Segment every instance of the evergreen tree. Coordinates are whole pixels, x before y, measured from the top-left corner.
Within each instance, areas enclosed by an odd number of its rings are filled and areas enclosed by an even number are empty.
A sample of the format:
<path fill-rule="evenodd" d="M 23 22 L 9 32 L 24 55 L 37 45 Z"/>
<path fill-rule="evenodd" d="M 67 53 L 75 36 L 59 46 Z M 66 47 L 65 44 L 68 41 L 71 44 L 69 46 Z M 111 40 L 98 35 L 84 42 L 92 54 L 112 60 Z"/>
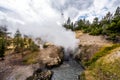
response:
<path fill-rule="evenodd" d="M 120 7 L 117 7 L 116 11 L 115 12 L 114 16 L 119 16 L 120 18 Z"/>
<path fill-rule="evenodd" d="M 18 53 L 23 51 L 24 46 L 24 42 L 22 38 L 22 36 L 19 30 L 17 30 L 14 36 L 14 40 L 15 52 L 19 52 Z"/>
<path fill-rule="evenodd" d="M 4 38 L 2 37 L 0 37 L 0 56 L 2 59 L 3 61 L 4 57 L 4 56 L 6 48 L 6 42 Z"/>
<path fill-rule="evenodd" d="M 0 26 L 0 37 L 6 37 L 7 35 L 7 27 L 5 26 Z"/>
<path fill-rule="evenodd" d="M 95 17 L 93 21 L 94 26 L 98 25 L 98 17 Z"/>
<path fill-rule="evenodd" d="M 67 22 L 62 25 L 67 29 L 71 29 L 73 31 L 74 30 L 74 26 L 73 21 L 72 23 L 70 18 L 69 16 Z"/>
<path fill-rule="evenodd" d="M 6 46 L 7 43 L 7 27 L 5 26 L 0 26 L 0 56 L 2 59 L 3 61 L 5 52 L 7 45 Z"/>
<path fill-rule="evenodd" d="M 67 23 L 69 26 L 71 24 L 71 20 L 69 16 L 68 18 Z"/>
<path fill-rule="evenodd" d="M 69 17 L 66 24 L 65 22 L 65 25 L 64 25 L 66 29 L 77 30 L 81 30 L 82 32 L 86 32 L 92 35 L 104 35 L 108 37 L 110 39 L 114 41 L 120 41 L 120 7 L 117 7 L 117 8 L 114 15 L 113 15 L 109 12 L 102 18 L 103 19 L 99 21 L 99 20 L 96 16 L 94 19 L 92 23 L 91 23 L 88 21 L 84 19 L 81 19 L 77 21 L 77 26 L 75 22 L 75 24 L 71 24 L 71 21 Z M 75 27 L 73 26 L 76 25 Z"/>

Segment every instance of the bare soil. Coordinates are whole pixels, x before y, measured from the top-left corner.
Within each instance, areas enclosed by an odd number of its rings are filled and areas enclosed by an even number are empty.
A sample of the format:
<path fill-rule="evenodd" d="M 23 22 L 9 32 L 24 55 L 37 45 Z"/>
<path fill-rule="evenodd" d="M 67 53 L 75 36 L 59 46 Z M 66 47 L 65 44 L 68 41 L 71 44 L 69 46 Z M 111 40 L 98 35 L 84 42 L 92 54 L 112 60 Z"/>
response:
<path fill-rule="evenodd" d="M 85 45 L 98 45 L 99 46 L 108 45 L 112 42 L 107 41 L 104 37 L 105 36 L 94 36 L 87 34 L 84 34 L 80 35 L 78 39 L 80 39 L 80 43 L 78 44 Z"/>
<path fill-rule="evenodd" d="M 107 40 L 106 40 L 104 36 L 95 36 L 84 33 L 81 32 L 81 31 L 77 31 L 79 32 L 76 32 L 77 38 L 80 40 L 79 45 L 80 48 L 78 54 L 77 52 L 76 58 L 79 60 L 81 60 L 81 62 L 87 61 L 91 59 L 95 53 L 99 51 L 103 46 L 108 46 L 112 44 L 112 42 L 111 42 Z"/>

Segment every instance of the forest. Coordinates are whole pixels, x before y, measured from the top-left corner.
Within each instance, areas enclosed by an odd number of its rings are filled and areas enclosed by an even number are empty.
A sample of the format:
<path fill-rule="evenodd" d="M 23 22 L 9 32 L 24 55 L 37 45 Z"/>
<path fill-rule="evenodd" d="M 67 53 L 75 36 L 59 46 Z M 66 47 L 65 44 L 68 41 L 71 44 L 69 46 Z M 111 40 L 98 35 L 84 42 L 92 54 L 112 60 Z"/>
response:
<path fill-rule="evenodd" d="M 120 7 L 117 7 L 116 11 L 115 11 L 113 15 L 111 12 L 108 12 L 101 20 L 97 17 L 94 18 L 92 24 L 89 20 L 81 19 L 79 20 L 73 24 L 73 22 L 71 22 L 70 16 L 64 25 L 63 26 L 67 29 L 71 29 L 73 31 L 81 30 L 85 33 L 89 33 L 91 35 L 101 35 L 105 36 L 107 40 L 111 40 L 115 42 L 119 42 L 120 40 Z"/>
<path fill-rule="evenodd" d="M 14 53 L 21 53 L 19 54 L 24 55 L 22 53 L 25 51 L 29 50 L 29 51 L 33 52 L 39 50 L 39 46 L 35 43 L 33 39 L 26 35 L 22 35 L 19 30 L 15 31 L 17 32 L 15 33 L 13 38 L 9 35 L 12 33 L 8 32 L 7 27 L 8 26 L 0 26 L 0 56 L 2 60 L 4 60 L 5 52 L 10 50 L 13 49 L 14 51 Z"/>

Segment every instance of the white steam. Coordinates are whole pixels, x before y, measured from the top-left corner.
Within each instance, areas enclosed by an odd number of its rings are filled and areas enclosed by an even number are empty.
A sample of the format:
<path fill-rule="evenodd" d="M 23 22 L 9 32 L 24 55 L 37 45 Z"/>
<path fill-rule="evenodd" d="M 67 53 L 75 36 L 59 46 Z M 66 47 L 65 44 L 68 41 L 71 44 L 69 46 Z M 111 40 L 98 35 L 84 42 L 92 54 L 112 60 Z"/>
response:
<path fill-rule="evenodd" d="M 71 31 L 66 31 L 66 29 L 62 27 L 62 25 L 64 21 L 64 19 L 60 12 L 54 9 L 51 5 L 51 4 L 50 0 L 0 0 L 0 24 L 4 24 L 9 26 L 8 27 L 9 31 L 14 32 L 17 30 L 15 29 L 20 29 L 21 32 L 25 34 L 31 35 L 35 37 L 41 37 L 43 40 L 51 42 L 57 45 L 62 46 L 65 48 L 69 48 L 74 49 L 77 45 L 78 41 L 75 37 L 75 33 L 74 33 Z"/>

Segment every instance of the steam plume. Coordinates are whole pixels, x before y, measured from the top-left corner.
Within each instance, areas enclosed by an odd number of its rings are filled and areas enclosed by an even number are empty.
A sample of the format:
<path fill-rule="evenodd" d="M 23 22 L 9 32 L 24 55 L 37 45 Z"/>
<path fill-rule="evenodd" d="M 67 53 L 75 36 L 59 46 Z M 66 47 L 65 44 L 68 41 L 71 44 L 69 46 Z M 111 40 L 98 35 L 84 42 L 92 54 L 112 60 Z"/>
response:
<path fill-rule="evenodd" d="M 74 49 L 77 45 L 78 41 L 75 37 L 75 33 L 74 33 L 71 31 L 66 30 L 62 25 L 64 21 L 64 19 L 61 15 L 61 13 L 54 8 L 53 7 L 51 3 L 51 0 L 3 0 L 1 1 L 0 2 L 0 24 L 2 25 L 4 24 L 8 26 L 9 31 L 10 31 L 14 33 L 17 30 L 15 29 L 20 29 L 21 32 L 25 34 L 32 35 L 35 37 L 40 37 L 44 40 L 50 42 L 51 42 L 57 45 L 62 46 L 65 48 L 69 48 Z"/>

